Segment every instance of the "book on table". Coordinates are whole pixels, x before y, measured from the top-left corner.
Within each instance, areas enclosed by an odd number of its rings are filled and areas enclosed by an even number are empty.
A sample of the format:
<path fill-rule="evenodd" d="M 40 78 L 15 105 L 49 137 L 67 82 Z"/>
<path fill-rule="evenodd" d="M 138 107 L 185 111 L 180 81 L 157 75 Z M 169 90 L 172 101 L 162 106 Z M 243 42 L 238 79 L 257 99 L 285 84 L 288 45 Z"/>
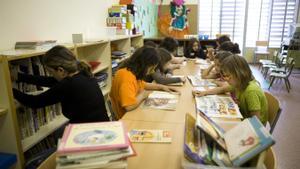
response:
<path fill-rule="evenodd" d="M 229 96 L 209 95 L 207 96 L 195 97 L 196 102 L 196 106 L 198 110 L 199 110 L 208 116 L 211 117 L 232 118 L 236 118 L 240 119 L 243 118 L 239 110 L 238 106 L 230 96 Z"/>
<path fill-rule="evenodd" d="M 62 138 L 58 145 L 57 156 L 57 168 L 65 169 L 86 168 L 115 168 L 117 167 L 126 168 L 127 164 L 126 159 L 136 154 L 131 144 L 123 126 L 122 122 L 117 121 L 115 122 L 108 122 L 88 123 L 70 124 L 66 127 Z"/>
<path fill-rule="evenodd" d="M 187 76 L 192 86 L 197 87 L 216 87 L 217 85 L 209 80 L 205 79 L 202 79 L 200 76 L 190 75 L 188 76 Z"/>
<path fill-rule="evenodd" d="M 171 143 L 172 141 L 171 132 L 167 130 L 158 130 L 140 129 L 133 129 L 128 133 L 131 142 L 145 142 L 162 143 Z"/>
<path fill-rule="evenodd" d="M 211 119 L 202 112 L 198 111 L 197 113 L 196 126 L 213 140 L 213 143 L 218 145 L 217 148 L 222 148 L 215 151 L 221 155 L 212 157 L 213 160 L 222 160 L 217 162 L 227 166 L 231 164 L 227 162 L 227 155 L 223 153 L 227 153 L 232 165 L 236 167 L 242 165 L 248 161 L 252 159 L 257 155 L 271 146 L 276 142 L 274 140 L 267 129 L 263 125 L 256 116 L 249 118 L 245 119 L 234 127 L 225 132 L 224 130 Z"/>
<path fill-rule="evenodd" d="M 158 109 L 169 110 L 175 110 L 179 99 L 179 94 L 174 92 L 171 92 L 153 91 L 144 102 L 144 106 L 147 107 Z"/>

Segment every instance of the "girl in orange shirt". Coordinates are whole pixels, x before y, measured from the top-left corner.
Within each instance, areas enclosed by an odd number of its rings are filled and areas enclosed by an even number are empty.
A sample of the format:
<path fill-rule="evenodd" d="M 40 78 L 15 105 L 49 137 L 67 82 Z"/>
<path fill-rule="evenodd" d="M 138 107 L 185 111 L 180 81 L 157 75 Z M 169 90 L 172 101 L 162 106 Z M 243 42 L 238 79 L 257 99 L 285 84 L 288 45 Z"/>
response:
<path fill-rule="evenodd" d="M 149 90 L 160 90 L 172 92 L 170 91 L 176 91 L 175 89 L 164 85 L 158 84 L 148 83 L 144 81 L 145 77 L 153 73 L 158 65 L 160 61 L 158 54 L 157 49 L 147 46 L 143 46 L 145 47 L 140 48 L 127 60 L 121 65 L 119 69 L 116 73 L 113 80 L 110 95 L 113 110 L 117 117 L 115 118 L 120 119 L 128 111 L 133 110 L 138 107 L 141 102 L 146 98 L 147 98 L 149 94 Z"/>

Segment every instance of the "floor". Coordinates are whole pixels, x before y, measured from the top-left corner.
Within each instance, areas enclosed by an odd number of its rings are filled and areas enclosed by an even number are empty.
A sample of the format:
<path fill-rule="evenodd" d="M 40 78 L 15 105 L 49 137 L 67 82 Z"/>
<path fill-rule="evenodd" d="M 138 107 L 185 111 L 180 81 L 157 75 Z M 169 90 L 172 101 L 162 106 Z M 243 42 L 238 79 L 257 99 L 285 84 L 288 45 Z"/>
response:
<path fill-rule="evenodd" d="M 290 93 L 288 93 L 285 87 L 284 81 L 275 83 L 273 84 L 272 88 L 268 91 L 269 81 L 265 80 L 256 66 L 251 66 L 253 73 L 255 77 L 260 83 L 263 89 L 270 92 L 280 100 L 282 109 L 283 110 L 281 115 L 274 130 L 273 135 L 276 141 L 276 143 L 274 147 L 277 159 L 278 169 L 300 169 L 300 132 L 297 131 L 300 129 L 300 69 L 294 70 L 290 77 L 291 89 Z"/>

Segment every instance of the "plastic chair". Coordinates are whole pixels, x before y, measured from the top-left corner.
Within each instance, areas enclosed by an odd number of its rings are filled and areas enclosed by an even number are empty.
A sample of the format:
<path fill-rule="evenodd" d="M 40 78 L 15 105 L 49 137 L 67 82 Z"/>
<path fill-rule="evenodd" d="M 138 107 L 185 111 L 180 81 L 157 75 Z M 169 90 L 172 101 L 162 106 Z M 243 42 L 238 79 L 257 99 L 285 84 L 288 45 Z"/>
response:
<path fill-rule="evenodd" d="M 257 61 L 257 56 L 262 55 L 263 55 L 267 56 L 267 60 L 269 55 L 268 46 L 268 41 L 256 41 L 256 46 L 254 54 L 253 62 L 256 63 Z"/>
<path fill-rule="evenodd" d="M 270 125 L 270 133 L 272 134 L 279 118 L 281 114 L 282 109 L 281 109 L 279 100 L 274 96 L 270 93 L 265 91 L 264 93 L 267 99 L 268 105 L 268 121 Z"/>
<path fill-rule="evenodd" d="M 288 91 L 288 93 L 291 88 L 290 82 L 289 81 L 289 77 L 292 72 L 293 68 L 294 68 L 295 62 L 293 58 L 288 58 L 287 61 L 285 68 L 283 69 L 272 70 L 272 73 L 270 75 L 270 79 L 271 81 L 268 89 L 270 89 L 272 85 L 273 84 L 275 79 L 284 79 L 286 87 L 286 88 Z"/>

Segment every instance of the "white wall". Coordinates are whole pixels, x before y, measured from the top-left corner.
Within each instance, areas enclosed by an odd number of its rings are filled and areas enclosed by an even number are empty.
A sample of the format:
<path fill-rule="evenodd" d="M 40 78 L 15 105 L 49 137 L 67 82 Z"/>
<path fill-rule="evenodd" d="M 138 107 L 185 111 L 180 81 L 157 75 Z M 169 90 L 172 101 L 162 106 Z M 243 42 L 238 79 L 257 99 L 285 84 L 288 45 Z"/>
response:
<path fill-rule="evenodd" d="M 0 50 L 13 48 L 16 41 L 56 39 L 60 42 L 72 42 L 72 33 L 81 33 L 85 34 L 85 37 L 92 37 L 97 30 L 97 36 L 105 35 L 104 28 L 106 26 L 107 8 L 119 2 L 119 0 L 0 0 Z"/>

